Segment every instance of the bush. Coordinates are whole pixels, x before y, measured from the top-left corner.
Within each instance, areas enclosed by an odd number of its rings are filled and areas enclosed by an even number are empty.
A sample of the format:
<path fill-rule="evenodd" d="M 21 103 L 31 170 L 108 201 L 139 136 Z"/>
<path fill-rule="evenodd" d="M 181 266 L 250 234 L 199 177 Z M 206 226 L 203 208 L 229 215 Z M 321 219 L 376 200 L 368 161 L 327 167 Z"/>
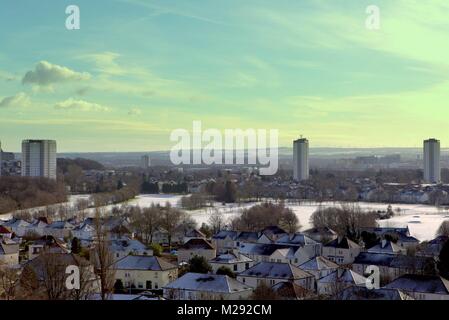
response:
<path fill-rule="evenodd" d="M 155 256 L 160 257 L 162 255 L 163 251 L 163 247 L 161 245 L 154 243 L 153 242 L 150 246 L 151 250 L 152 249 L 154 257 Z"/>
<path fill-rule="evenodd" d="M 222 266 L 217 270 L 216 274 L 219 275 L 226 275 L 232 278 L 236 278 L 236 274 L 229 268 L 224 266 Z"/>

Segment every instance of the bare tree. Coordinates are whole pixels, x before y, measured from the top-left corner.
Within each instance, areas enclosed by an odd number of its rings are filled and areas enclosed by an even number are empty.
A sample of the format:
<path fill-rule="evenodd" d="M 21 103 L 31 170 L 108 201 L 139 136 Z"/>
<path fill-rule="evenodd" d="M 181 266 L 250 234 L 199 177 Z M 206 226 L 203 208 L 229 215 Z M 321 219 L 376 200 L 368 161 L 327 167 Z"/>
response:
<path fill-rule="evenodd" d="M 20 277 L 20 273 L 18 269 L 8 266 L 9 265 L 0 264 L 0 298 L 7 300 L 11 300 L 15 298 L 16 288 L 19 282 Z"/>
<path fill-rule="evenodd" d="M 216 208 L 214 208 L 214 210 L 211 214 L 208 219 L 208 222 L 212 229 L 212 234 L 215 234 L 222 230 L 225 224 L 225 221 L 222 213 Z"/>
<path fill-rule="evenodd" d="M 94 223 L 94 232 L 95 236 L 94 253 L 95 260 L 97 273 L 99 277 L 100 283 L 100 292 L 102 300 L 107 300 L 110 296 L 113 291 L 115 272 L 113 268 L 114 259 L 112 253 L 110 249 L 109 234 L 107 230 L 102 223 L 99 210 L 100 209 L 96 208 Z"/>
<path fill-rule="evenodd" d="M 161 216 L 161 226 L 167 233 L 169 249 L 171 250 L 172 239 L 178 229 L 178 227 L 181 221 L 183 215 L 181 211 L 175 208 L 172 208 L 170 204 L 168 202 L 165 207 L 161 208 L 162 209 Z"/>

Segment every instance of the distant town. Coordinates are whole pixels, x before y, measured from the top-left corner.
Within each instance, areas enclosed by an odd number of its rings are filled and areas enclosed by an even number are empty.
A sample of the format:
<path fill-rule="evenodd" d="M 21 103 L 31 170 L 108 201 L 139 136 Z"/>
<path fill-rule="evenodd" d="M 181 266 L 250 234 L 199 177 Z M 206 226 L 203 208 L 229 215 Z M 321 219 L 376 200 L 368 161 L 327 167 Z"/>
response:
<path fill-rule="evenodd" d="M 155 162 L 152 153 L 141 153 L 136 163 L 111 164 L 91 155 L 63 156 L 57 153 L 57 142 L 53 140 L 24 139 L 20 156 L 1 150 L 0 203 L 0 298 L 8 300 L 224 300 L 449 300 L 449 158 L 441 155 L 440 140 L 434 139 L 424 140 L 422 152 L 405 158 L 400 153 L 343 156 L 313 155 L 306 138 L 293 141 L 293 153 L 280 152 L 280 168 L 274 176 L 260 176 L 256 165 L 173 166 L 160 155 Z"/>

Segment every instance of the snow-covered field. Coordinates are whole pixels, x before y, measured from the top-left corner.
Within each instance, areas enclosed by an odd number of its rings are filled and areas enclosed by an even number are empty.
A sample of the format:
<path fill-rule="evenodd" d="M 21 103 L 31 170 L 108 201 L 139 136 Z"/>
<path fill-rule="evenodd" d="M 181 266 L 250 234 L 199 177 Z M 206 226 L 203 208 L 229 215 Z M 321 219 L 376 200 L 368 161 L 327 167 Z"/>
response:
<path fill-rule="evenodd" d="M 444 220 L 449 220 L 449 211 L 440 209 L 434 206 L 403 204 L 392 204 L 393 211 L 395 212 L 395 216 L 391 219 L 379 221 L 380 226 L 397 227 L 403 227 L 408 225 L 412 235 L 421 241 L 433 239 L 438 228 Z M 200 225 L 204 222 L 207 222 L 209 216 L 213 210 L 218 210 L 223 214 L 226 219 L 231 219 L 240 213 L 242 209 L 252 207 L 254 203 L 238 205 L 234 204 L 223 205 L 220 203 L 216 203 L 214 208 L 209 208 L 191 211 L 188 212 L 194 220 Z M 141 195 L 125 203 L 128 205 L 147 207 L 156 204 L 165 205 L 167 202 L 176 207 L 181 197 L 178 195 Z M 309 202 L 304 202 L 300 204 L 287 204 L 297 215 L 303 230 L 311 227 L 310 218 L 314 211 L 319 207 L 319 203 Z M 388 205 L 383 203 L 369 203 L 359 202 L 358 205 L 365 210 L 386 210 Z M 73 195 L 66 204 L 71 206 L 80 198 L 88 198 L 88 195 Z M 330 202 L 324 202 L 321 206 L 328 207 L 338 205 L 338 203 Z M 9 219 L 11 214 L 0 216 L 4 220 Z M 104 207 L 104 211 L 110 211 L 113 205 Z M 89 213 L 93 215 L 93 209 L 89 209 Z"/>

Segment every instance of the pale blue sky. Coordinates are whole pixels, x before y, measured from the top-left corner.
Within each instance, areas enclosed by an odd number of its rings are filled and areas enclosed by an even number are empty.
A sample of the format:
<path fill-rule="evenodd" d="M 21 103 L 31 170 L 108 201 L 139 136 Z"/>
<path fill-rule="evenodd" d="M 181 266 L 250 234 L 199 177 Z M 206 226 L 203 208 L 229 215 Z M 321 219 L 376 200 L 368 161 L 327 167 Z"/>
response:
<path fill-rule="evenodd" d="M 441 139 L 443 146 L 449 146 L 449 131 L 447 127 L 449 92 L 448 62 L 449 42 L 449 2 L 442 0 L 419 1 L 415 0 L 380 1 L 348 0 L 257 1 L 253 0 L 131 0 L 61 1 L 3 0 L 0 11 L 0 138 L 5 149 L 19 151 L 22 138 L 49 138 L 58 140 L 59 151 L 139 151 L 169 149 L 171 145 L 168 139 L 171 129 L 191 127 L 193 120 L 202 120 L 205 127 L 279 129 L 281 146 L 290 146 L 292 140 L 302 133 L 309 138 L 312 146 L 361 147 L 420 147 L 423 139 L 434 136 Z M 69 31 L 65 29 L 65 7 L 76 3 L 81 9 L 81 30 Z M 376 4 L 381 10 L 381 29 L 373 32 L 365 28 L 366 6 Z M 56 76 L 45 82 L 39 77 L 39 67 Z M 27 71 L 36 76 L 24 81 Z"/>

